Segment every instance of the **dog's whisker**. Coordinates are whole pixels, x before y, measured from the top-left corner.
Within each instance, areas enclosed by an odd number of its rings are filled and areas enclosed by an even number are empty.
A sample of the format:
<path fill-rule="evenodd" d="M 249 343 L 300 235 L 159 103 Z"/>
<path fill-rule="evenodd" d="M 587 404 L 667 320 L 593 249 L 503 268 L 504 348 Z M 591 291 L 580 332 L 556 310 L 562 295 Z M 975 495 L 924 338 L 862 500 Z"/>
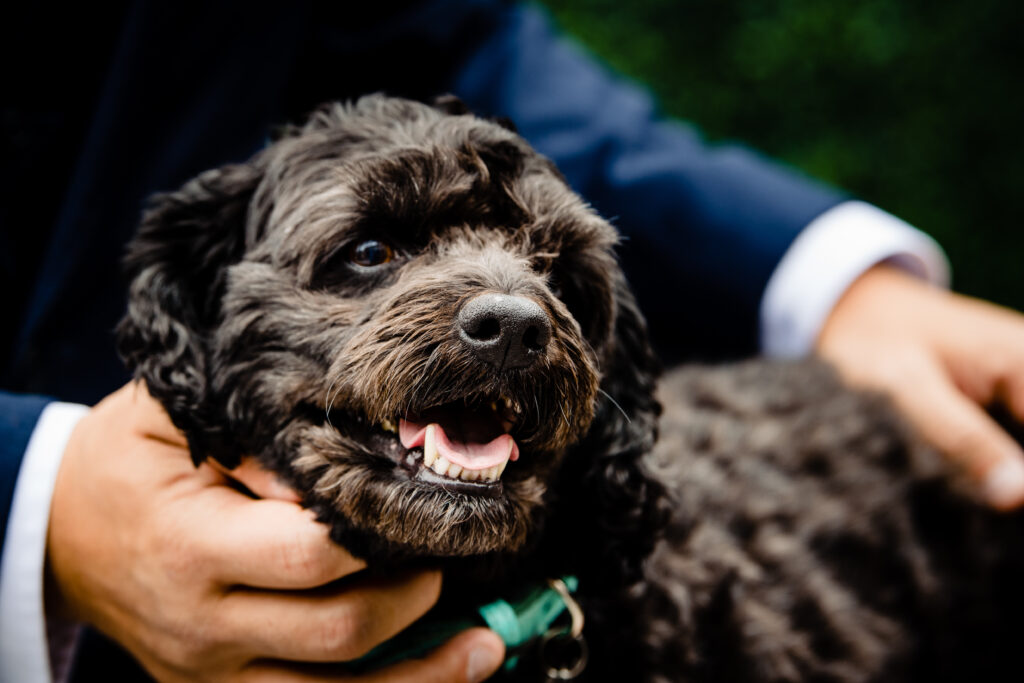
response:
<path fill-rule="evenodd" d="M 564 424 L 565 422 L 566 427 L 571 429 L 571 425 L 565 411 L 565 408 L 561 401 L 559 401 L 558 405 L 563 418 Z"/>
<path fill-rule="evenodd" d="M 616 407 L 626 420 L 627 422 L 631 424 L 631 419 L 618 403 L 607 392 L 600 388 L 598 388 L 597 391 L 604 396 Z"/>
<path fill-rule="evenodd" d="M 324 401 L 325 407 L 325 421 L 333 428 L 334 426 L 332 420 L 331 422 L 330 414 L 333 404 L 334 397 L 331 396 L 331 393 L 337 380 L 337 377 L 331 381 L 325 393 Z"/>

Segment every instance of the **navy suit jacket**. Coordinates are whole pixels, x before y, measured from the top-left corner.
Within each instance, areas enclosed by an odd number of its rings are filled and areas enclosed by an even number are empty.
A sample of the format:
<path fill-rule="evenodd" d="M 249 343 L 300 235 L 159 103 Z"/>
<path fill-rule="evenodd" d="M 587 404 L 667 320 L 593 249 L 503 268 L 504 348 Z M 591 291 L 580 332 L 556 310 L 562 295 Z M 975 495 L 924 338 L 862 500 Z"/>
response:
<path fill-rule="evenodd" d="M 0 337 L 0 433 L 0 531 L 4 528 L 18 463 L 43 402 L 28 392 L 91 404 L 128 379 L 113 349 L 112 330 L 125 305 L 118 260 L 149 192 L 172 189 L 206 168 L 246 158 L 261 146 L 273 124 L 297 119 L 321 102 L 376 91 L 421 98 L 452 91 L 479 114 L 508 116 L 528 140 L 557 163 L 572 186 L 615 222 L 626 237 L 620 254 L 660 348 L 674 358 L 723 358 L 756 350 L 758 301 L 772 271 L 800 228 L 843 197 L 739 147 L 709 148 L 684 125 L 659 119 L 649 95 L 615 77 L 555 32 L 543 11 L 492 0 L 425 0 L 393 9 L 308 0 L 264 7 L 258 3 L 126 2 L 112 10 L 93 47 L 102 57 L 92 98 L 80 101 L 83 124 L 74 138 L 65 177 L 59 177 L 52 220 L 44 225 L 1 226 L 0 255 L 17 243 L 15 229 L 37 231 L 44 236 L 34 266 L 11 280 L 20 285 Z M 43 35 L 26 36 L 43 50 L 61 51 Z M 0 259 L 0 267 L 15 273 L 18 259 Z"/>

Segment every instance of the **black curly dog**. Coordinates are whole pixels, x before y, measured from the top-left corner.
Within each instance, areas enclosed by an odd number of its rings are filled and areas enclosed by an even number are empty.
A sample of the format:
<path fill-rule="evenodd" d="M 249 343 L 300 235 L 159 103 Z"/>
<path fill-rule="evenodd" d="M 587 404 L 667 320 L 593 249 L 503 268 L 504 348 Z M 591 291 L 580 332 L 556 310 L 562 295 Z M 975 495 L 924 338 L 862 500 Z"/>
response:
<path fill-rule="evenodd" d="M 882 398 L 846 391 L 822 364 L 752 364 L 671 372 L 655 397 L 657 364 L 647 344 L 644 323 L 612 253 L 618 238 L 613 228 L 569 190 L 556 169 L 507 127 L 469 116 L 450 101 L 436 107 L 372 95 L 349 105 L 326 106 L 248 161 L 203 174 L 176 192 L 155 196 L 127 259 L 132 282 L 128 314 L 118 330 L 121 353 L 187 436 L 195 459 L 214 458 L 230 468 L 248 453 L 284 477 L 331 528 L 334 540 L 379 568 L 424 561 L 446 570 L 445 604 L 478 604 L 524 583 L 567 574 L 578 576 L 591 658 L 580 679 L 618 681 L 920 681 L 1018 679 L 1014 670 L 1024 533 L 1016 518 L 992 515 L 954 491 L 935 456 L 909 437 Z M 522 680 L 543 680 L 540 670 L 524 665 L 512 675 Z"/>

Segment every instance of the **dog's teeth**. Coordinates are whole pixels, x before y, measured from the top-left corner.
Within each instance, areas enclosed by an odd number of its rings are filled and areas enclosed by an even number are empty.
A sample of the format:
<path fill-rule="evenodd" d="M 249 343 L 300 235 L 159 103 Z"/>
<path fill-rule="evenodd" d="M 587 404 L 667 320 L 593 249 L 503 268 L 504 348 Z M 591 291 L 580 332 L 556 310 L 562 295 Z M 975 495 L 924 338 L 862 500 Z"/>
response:
<path fill-rule="evenodd" d="M 431 467 L 439 457 L 436 438 L 436 425 L 432 424 L 426 428 L 424 440 L 424 462 L 426 466 Z"/>
<path fill-rule="evenodd" d="M 386 431 L 396 433 L 398 431 L 393 422 L 387 419 L 385 419 L 380 422 L 380 427 Z"/>
<path fill-rule="evenodd" d="M 436 424 L 429 424 L 426 429 L 423 446 L 423 464 L 438 474 L 453 479 L 459 479 L 470 482 L 484 482 L 497 481 L 504 470 L 507 462 L 488 468 L 480 470 L 467 469 L 450 461 L 439 452 L 437 444 L 438 440 Z"/>
<path fill-rule="evenodd" d="M 492 412 L 496 412 L 498 411 L 497 402 L 495 401 L 491 401 L 489 405 L 490 408 Z"/>
<path fill-rule="evenodd" d="M 442 456 L 438 456 L 432 465 L 432 469 L 438 474 L 443 475 L 447 474 L 448 469 L 450 465 L 449 461 Z"/>
<path fill-rule="evenodd" d="M 502 400 L 504 404 L 507 409 L 512 409 L 512 402 L 510 398 L 508 397 L 502 397 Z"/>

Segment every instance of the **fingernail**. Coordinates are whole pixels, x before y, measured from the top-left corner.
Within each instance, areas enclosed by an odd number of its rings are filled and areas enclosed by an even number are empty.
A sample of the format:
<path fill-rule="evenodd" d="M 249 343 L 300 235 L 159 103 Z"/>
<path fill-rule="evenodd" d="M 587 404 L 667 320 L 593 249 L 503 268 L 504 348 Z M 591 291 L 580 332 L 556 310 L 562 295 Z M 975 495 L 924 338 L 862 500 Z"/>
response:
<path fill-rule="evenodd" d="M 986 497 L 992 505 L 1001 508 L 1008 508 L 1017 504 L 1024 498 L 1024 463 L 1018 457 L 1009 457 L 994 466 L 986 476 L 984 485 Z"/>
<path fill-rule="evenodd" d="M 499 652 L 494 649 L 483 646 L 478 646 L 470 652 L 467 663 L 467 680 L 471 683 L 480 683 L 494 673 L 501 664 L 501 656 Z"/>

